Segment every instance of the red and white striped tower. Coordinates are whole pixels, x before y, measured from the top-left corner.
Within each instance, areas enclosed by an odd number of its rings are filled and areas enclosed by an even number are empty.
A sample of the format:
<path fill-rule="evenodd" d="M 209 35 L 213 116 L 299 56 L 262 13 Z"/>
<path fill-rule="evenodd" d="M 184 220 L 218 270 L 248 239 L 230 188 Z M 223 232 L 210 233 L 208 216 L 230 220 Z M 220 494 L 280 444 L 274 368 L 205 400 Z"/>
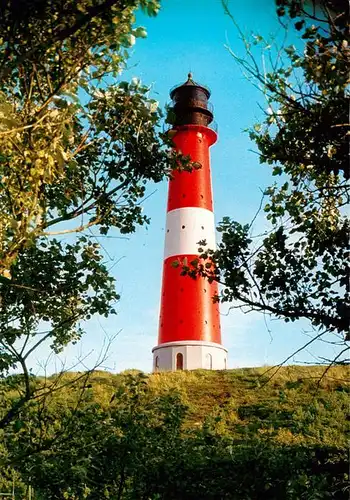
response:
<path fill-rule="evenodd" d="M 208 126 L 213 121 L 213 115 L 208 104 L 210 93 L 208 89 L 195 83 L 189 73 L 187 82 L 173 89 L 170 94 L 173 103 L 174 123 L 171 131 L 175 148 L 184 155 L 189 155 L 192 160 L 201 164 L 201 168 L 190 172 L 174 171 L 169 186 L 162 288 L 158 344 L 153 350 L 153 365 L 154 371 L 207 368 L 208 369 L 226 369 L 227 351 L 221 344 L 220 316 L 218 303 L 213 303 L 213 296 L 217 294 L 217 282 L 210 283 L 202 277 L 193 278 L 180 275 L 181 265 L 184 261 L 190 262 L 198 257 L 199 241 L 206 240 L 207 248 L 215 249 L 215 232 L 211 180 L 209 147 L 217 141 L 217 133 Z M 180 267 L 174 267 L 174 261 L 179 261 Z"/>

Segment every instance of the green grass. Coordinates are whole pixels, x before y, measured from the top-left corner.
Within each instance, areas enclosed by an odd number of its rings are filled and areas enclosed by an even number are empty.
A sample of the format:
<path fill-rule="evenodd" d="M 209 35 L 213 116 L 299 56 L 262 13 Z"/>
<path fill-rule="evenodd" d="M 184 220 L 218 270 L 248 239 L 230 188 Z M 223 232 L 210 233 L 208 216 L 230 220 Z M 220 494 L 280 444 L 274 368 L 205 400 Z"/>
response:
<path fill-rule="evenodd" d="M 202 370 L 156 373 L 148 376 L 147 381 L 150 393 L 161 394 L 170 391 L 177 391 L 188 408 L 185 424 L 185 428 L 197 428 L 204 425 L 208 419 L 217 419 L 220 423 L 220 432 L 225 432 L 235 439 L 241 439 L 248 436 L 271 440 L 279 444 L 296 444 L 337 446 L 342 447 L 346 446 L 346 438 L 347 422 L 345 417 L 349 400 L 349 390 L 348 369 L 344 366 L 332 367 L 323 378 L 325 366 L 287 366 L 282 368 L 269 380 L 274 371 L 267 367 L 238 369 L 223 371 L 210 371 Z M 103 406 L 108 405 L 112 396 L 128 375 L 138 373 L 137 370 L 129 370 L 118 375 L 100 371 L 94 372 L 89 381 L 90 400 L 96 401 Z M 74 399 L 78 389 L 68 386 L 64 393 L 55 395 L 54 400 L 69 398 Z M 73 380 L 76 374 L 70 373 L 63 376 L 65 381 Z"/>
<path fill-rule="evenodd" d="M 180 391 L 189 407 L 187 425 L 202 425 L 211 415 L 220 416 L 228 432 L 234 437 L 244 435 L 268 436 L 281 444 L 289 444 L 296 443 L 346 446 L 346 421 L 345 416 L 347 412 L 349 387 L 347 367 L 341 366 L 331 368 L 320 382 L 326 367 L 314 366 L 289 366 L 281 368 L 275 376 L 268 380 L 273 371 L 268 372 L 268 368 L 250 368 L 222 371 L 211 371 L 199 370 L 188 372 L 169 372 L 150 375 L 149 384 L 152 389 L 161 392 L 172 388 Z"/>

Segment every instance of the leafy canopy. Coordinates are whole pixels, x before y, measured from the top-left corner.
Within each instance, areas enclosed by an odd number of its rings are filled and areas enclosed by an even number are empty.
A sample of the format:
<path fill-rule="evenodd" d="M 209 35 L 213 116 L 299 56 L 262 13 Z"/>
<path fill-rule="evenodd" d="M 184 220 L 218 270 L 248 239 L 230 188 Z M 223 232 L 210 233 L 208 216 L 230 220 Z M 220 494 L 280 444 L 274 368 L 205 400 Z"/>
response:
<path fill-rule="evenodd" d="M 150 97 L 150 89 L 135 78 L 130 83 L 119 80 L 136 37 L 146 37 L 145 28 L 135 26 L 135 10 L 140 8 L 150 15 L 156 15 L 160 6 L 156 0 L 36 0 L 31 2 L 17 0 L 2 2 L 0 9 L 0 376 L 12 366 L 20 367 L 26 379 L 25 391 L 19 402 L 19 406 L 33 396 L 27 366 L 28 357 L 45 341 L 49 341 L 56 353 L 71 341 L 77 341 L 83 333 L 78 323 L 96 313 L 106 315 L 115 312 L 113 306 L 118 296 L 96 237 L 115 229 L 122 233 L 132 233 L 136 226 L 150 222 L 142 210 L 141 204 L 148 181 L 159 182 L 175 168 L 191 168 L 190 161 L 172 152 L 166 136 L 159 132 L 162 115 L 155 100 Z M 11 412 L 1 421 L 4 426 L 14 416 Z M 63 239 L 72 232 L 73 238 Z"/>
<path fill-rule="evenodd" d="M 328 331 L 337 334 L 341 346 L 348 333 L 349 315 L 349 290 L 348 245 L 349 223 L 344 209 L 349 200 L 348 141 L 349 120 L 347 116 L 349 52 L 347 36 L 347 9 L 344 2 L 305 3 L 295 0 L 277 0 L 277 13 L 282 23 L 286 22 L 292 25 L 298 38 L 297 46 L 274 47 L 259 35 L 247 40 L 241 32 L 246 51 L 244 59 L 231 52 L 251 82 L 261 90 L 266 100 L 267 110 L 261 123 L 255 123 L 249 131 L 250 138 L 257 146 L 261 162 L 269 167 L 276 181 L 264 191 L 263 209 L 272 227 L 262 235 L 253 235 L 253 224 L 243 224 L 227 217 L 220 223 L 219 230 L 222 234 L 222 240 L 216 252 L 209 252 L 214 265 L 198 263 L 195 269 L 186 269 L 193 276 L 199 272 L 223 284 L 221 301 L 234 301 L 234 306 L 261 311 L 291 321 L 304 317 L 320 332 L 314 338 Z M 262 66 L 258 60 L 256 54 L 260 47 L 262 51 Z M 208 257 L 208 252 L 203 252 L 203 258 Z M 225 2 L 226 12 L 231 15 Z"/>

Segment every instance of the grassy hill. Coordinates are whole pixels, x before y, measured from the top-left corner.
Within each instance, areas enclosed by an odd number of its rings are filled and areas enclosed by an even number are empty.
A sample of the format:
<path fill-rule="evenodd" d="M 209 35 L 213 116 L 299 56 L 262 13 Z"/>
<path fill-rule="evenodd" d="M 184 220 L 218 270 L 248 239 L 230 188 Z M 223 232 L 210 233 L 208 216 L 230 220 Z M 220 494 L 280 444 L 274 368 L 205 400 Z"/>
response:
<path fill-rule="evenodd" d="M 54 376 L 49 380 L 65 386 L 44 401 L 32 405 L 21 415 L 19 432 L 9 428 L 5 434 L 6 449 L 2 456 L 12 457 L 12 464 L 3 469 L 3 485 L 15 474 L 19 492 L 24 491 L 29 479 L 35 488 L 36 499 L 98 499 L 102 498 L 159 500 L 200 499 L 291 499 L 348 498 L 347 483 L 347 441 L 349 396 L 348 371 L 346 367 L 332 367 L 323 378 L 325 367 L 288 366 L 281 368 L 271 380 L 266 368 L 228 370 L 219 372 L 202 370 L 146 375 L 134 370 L 115 375 L 105 372 L 97 372 L 71 386 L 77 374 L 68 373 L 59 379 Z M 15 397 L 15 386 L 7 384 L 8 402 Z M 15 457 L 26 449 L 26 464 Z M 36 378 L 33 382 L 40 389 L 44 381 Z"/>
<path fill-rule="evenodd" d="M 266 373 L 268 368 L 251 368 L 222 371 L 208 371 L 200 370 L 189 372 L 155 374 L 150 377 L 150 385 L 161 390 L 175 388 L 183 393 L 189 408 L 186 425 L 202 423 L 211 414 L 227 415 L 230 429 L 240 431 L 244 428 L 253 432 L 270 431 L 279 442 L 302 442 L 345 445 L 345 419 L 349 388 L 349 371 L 344 367 L 335 367 L 328 372 L 326 378 L 319 382 L 326 367 L 285 366 L 269 382 L 268 380 L 273 372 Z M 317 420 L 323 432 L 317 434 L 314 424 Z M 290 432 L 278 432 L 282 429 Z"/>
<path fill-rule="evenodd" d="M 243 428 L 251 432 L 268 432 L 279 442 L 302 442 L 346 446 L 347 406 L 349 402 L 348 395 L 350 391 L 348 366 L 332 367 L 320 381 L 325 371 L 325 366 L 284 366 L 269 380 L 275 369 L 269 372 L 267 367 L 255 368 L 247 368 L 223 371 L 212 371 L 202 370 L 158 373 L 149 375 L 147 382 L 150 392 L 160 394 L 173 390 L 181 394 L 182 400 L 188 407 L 184 424 L 186 428 L 202 425 L 210 415 L 226 416 L 225 422 L 232 431 L 241 432 Z M 115 391 L 128 375 L 137 374 L 137 369 L 115 375 L 105 372 L 97 372 L 90 378 L 91 396 L 95 400 L 107 404 Z M 75 376 L 69 373 L 68 377 Z"/>

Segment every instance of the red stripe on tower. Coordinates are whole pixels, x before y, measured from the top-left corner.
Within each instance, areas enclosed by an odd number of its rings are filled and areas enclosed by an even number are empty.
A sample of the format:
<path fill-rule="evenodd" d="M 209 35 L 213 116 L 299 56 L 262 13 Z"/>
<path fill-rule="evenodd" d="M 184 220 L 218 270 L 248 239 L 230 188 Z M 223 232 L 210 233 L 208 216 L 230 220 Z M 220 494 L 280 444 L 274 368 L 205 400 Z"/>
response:
<path fill-rule="evenodd" d="M 211 369 L 226 369 L 227 351 L 221 344 L 219 305 L 213 302 L 213 296 L 217 294 L 217 282 L 210 283 L 202 277 L 193 278 L 181 276 L 181 266 L 175 267 L 171 264 L 176 261 L 189 263 L 198 257 L 199 241 L 205 240 L 208 248 L 215 249 L 215 232 L 211 180 L 209 147 L 216 142 L 217 135 L 208 125 L 213 121 L 213 115 L 208 104 L 210 93 L 208 89 L 195 83 L 190 73 L 187 82 L 175 88 L 170 95 L 173 101 L 174 124 L 172 131 L 175 149 L 185 155 L 189 155 L 193 161 L 201 164 L 201 168 L 190 172 L 174 171 L 169 186 L 165 244 L 158 344 L 153 350 L 153 363 L 155 371 L 204 368 Z"/>

